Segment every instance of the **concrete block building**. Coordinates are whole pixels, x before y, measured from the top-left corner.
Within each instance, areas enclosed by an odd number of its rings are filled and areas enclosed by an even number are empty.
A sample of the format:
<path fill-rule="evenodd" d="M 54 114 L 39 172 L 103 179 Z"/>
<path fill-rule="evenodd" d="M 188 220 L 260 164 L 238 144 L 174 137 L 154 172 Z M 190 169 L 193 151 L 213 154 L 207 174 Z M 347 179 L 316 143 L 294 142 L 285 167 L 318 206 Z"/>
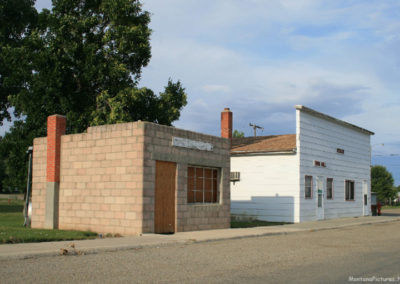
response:
<path fill-rule="evenodd" d="M 119 233 L 123 235 L 133 235 L 143 233 L 171 233 L 183 231 L 226 228 L 230 227 L 230 140 L 152 123 L 139 121 L 130 123 L 89 127 L 86 133 L 65 135 L 66 121 L 65 117 L 58 115 L 48 117 L 47 137 L 34 139 L 33 153 L 32 228 L 52 228 L 95 231 L 101 233 Z"/>

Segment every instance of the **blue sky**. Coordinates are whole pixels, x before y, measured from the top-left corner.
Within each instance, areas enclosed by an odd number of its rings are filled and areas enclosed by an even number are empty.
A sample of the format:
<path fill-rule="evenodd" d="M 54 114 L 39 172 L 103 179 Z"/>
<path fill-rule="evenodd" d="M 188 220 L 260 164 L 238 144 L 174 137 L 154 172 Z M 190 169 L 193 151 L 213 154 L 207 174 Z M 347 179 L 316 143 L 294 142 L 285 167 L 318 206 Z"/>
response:
<path fill-rule="evenodd" d="M 396 184 L 400 184 L 400 79 L 400 0 L 378 0 L 329 1 L 299 0 L 288 1 L 240 0 L 205 0 L 201 1 L 185 0 L 143 0 L 143 8 L 152 13 L 152 58 L 150 64 L 143 71 L 141 85 L 149 87 L 158 92 L 165 86 L 169 77 L 181 80 L 188 94 L 188 102 L 175 126 L 219 136 L 220 111 L 229 106 L 234 113 L 234 128 L 251 135 L 252 131 L 248 124 L 255 123 L 265 128 L 261 135 L 295 133 L 295 104 L 301 104 L 360 126 L 376 133 L 372 138 L 373 164 L 385 164 L 396 178 Z M 50 0 L 38 0 L 36 4 L 38 9 L 51 7 Z"/>

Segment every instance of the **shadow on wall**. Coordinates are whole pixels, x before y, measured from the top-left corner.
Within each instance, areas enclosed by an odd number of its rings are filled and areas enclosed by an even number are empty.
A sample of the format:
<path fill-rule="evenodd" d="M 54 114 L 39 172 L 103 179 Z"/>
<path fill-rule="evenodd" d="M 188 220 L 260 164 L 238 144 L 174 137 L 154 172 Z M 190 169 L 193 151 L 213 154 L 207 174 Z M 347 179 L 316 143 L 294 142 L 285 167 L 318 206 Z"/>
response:
<path fill-rule="evenodd" d="M 294 197 L 290 196 L 281 196 L 277 195 L 275 196 L 252 196 L 250 200 L 231 200 L 231 214 L 233 218 L 240 220 L 254 220 L 254 219 L 266 221 L 276 222 L 280 222 L 295 223 Z"/>

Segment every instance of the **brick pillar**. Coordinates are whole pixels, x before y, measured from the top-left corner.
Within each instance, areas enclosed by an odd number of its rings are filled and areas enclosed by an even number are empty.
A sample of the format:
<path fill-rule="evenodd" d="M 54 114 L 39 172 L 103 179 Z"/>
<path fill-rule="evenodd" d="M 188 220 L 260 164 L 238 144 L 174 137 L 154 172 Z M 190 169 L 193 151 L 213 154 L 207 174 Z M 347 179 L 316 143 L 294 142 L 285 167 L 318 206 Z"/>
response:
<path fill-rule="evenodd" d="M 232 128 L 233 122 L 232 117 L 232 113 L 229 108 L 225 108 L 223 112 L 221 112 L 221 137 L 225 138 L 232 139 Z"/>
<path fill-rule="evenodd" d="M 48 117 L 47 122 L 47 162 L 46 179 L 47 183 L 46 192 L 45 224 L 45 228 L 53 229 L 58 228 L 59 195 L 60 171 L 61 138 L 61 136 L 65 134 L 66 126 L 66 117 L 59 115 L 53 115 Z"/>

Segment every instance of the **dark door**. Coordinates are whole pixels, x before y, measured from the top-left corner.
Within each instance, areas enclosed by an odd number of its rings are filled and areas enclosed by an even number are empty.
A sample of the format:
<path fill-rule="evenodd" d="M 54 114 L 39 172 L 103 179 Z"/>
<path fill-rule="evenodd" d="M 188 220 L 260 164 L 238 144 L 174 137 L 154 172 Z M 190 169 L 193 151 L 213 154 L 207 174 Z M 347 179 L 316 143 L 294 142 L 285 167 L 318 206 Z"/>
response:
<path fill-rule="evenodd" d="M 176 167 L 176 163 L 159 161 L 156 161 L 156 170 L 155 193 L 155 233 L 175 233 L 175 189 Z"/>

